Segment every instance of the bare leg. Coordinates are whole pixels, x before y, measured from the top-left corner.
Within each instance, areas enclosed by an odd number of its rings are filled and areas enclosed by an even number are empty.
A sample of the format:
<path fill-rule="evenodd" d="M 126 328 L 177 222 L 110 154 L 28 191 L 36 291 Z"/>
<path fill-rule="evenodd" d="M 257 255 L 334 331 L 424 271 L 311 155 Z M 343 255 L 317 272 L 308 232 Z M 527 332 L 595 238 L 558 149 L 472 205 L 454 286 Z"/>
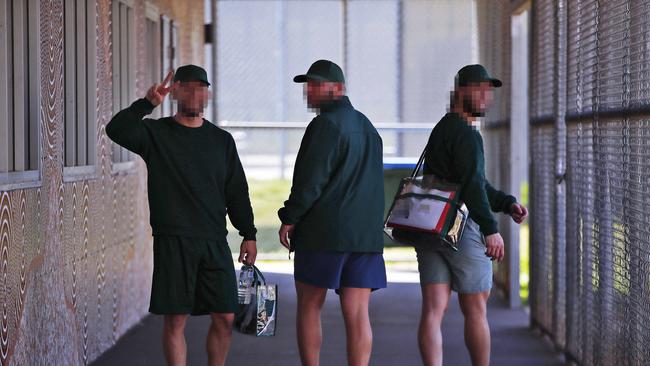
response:
<path fill-rule="evenodd" d="M 451 291 L 449 284 L 444 283 L 440 284 L 425 284 L 421 286 L 422 292 L 422 309 L 418 335 L 419 346 L 421 355 L 424 365 L 429 366 L 442 366 L 443 357 L 442 344 L 441 323 L 444 315 L 447 309 Z"/>
<path fill-rule="evenodd" d="M 342 288 L 340 291 L 340 300 L 346 328 L 347 340 L 348 366 L 368 366 L 372 348 L 372 333 L 368 311 L 369 301 L 371 290 L 364 288 Z"/>
<path fill-rule="evenodd" d="M 489 296 L 489 291 L 475 294 L 459 294 L 459 302 L 463 313 L 465 317 L 465 342 L 468 349 L 474 366 L 489 366 L 491 341 L 490 336 L 490 331 L 487 319 L 487 300 Z"/>
<path fill-rule="evenodd" d="M 163 344 L 163 349 L 168 366 L 186 366 L 186 346 L 184 334 L 185 325 L 188 317 L 187 314 L 176 314 L 172 315 L 164 315 Z"/>
<path fill-rule="evenodd" d="M 234 319 L 234 313 L 210 313 L 212 321 L 208 334 L 207 340 L 208 366 L 223 366 L 225 362 L 231 342 L 232 330 L 232 326 Z"/>
<path fill-rule="evenodd" d="M 307 366 L 319 366 L 319 357 L 322 340 L 322 334 L 320 314 L 326 297 L 327 289 L 313 286 L 296 280 L 297 302 L 297 333 L 299 349 L 302 365 Z"/>

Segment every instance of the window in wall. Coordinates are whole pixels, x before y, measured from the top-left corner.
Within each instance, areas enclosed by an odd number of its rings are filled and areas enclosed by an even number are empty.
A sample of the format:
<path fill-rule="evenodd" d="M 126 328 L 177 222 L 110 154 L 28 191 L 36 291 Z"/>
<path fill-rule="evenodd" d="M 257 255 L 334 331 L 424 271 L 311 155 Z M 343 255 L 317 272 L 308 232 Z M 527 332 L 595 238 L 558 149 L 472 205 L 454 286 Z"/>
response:
<path fill-rule="evenodd" d="M 89 2 L 85 0 L 64 0 L 65 48 L 64 58 L 65 70 L 65 117 L 64 140 L 64 175 L 95 174 L 96 152 L 96 92 L 97 88 L 96 67 L 97 52 L 96 47 L 96 10 L 94 2 Z"/>
<path fill-rule="evenodd" d="M 145 48 L 146 46 L 145 55 L 147 68 L 145 75 L 145 87 L 148 88 L 155 83 L 159 83 L 161 80 L 161 39 L 160 35 L 161 31 L 160 26 L 160 18 L 159 13 L 156 7 L 147 2 L 146 11 Z M 160 112 L 161 108 L 156 108 L 150 117 L 154 118 L 158 118 L 161 116 Z"/>
<path fill-rule="evenodd" d="M 161 39 L 162 43 L 161 47 L 162 69 L 160 81 L 164 78 L 170 70 L 174 70 L 179 66 L 178 37 L 178 28 L 176 23 L 167 16 L 161 16 Z M 168 116 L 175 113 L 174 104 L 171 98 L 167 97 L 161 106 L 161 114 L 164 116 Z"/>
<path fill-rule="evenodd" d="M 135 83 L 135 71 L 134 18 L 134 11 L 131 1 L 123 0 L 113 0 L 112 7 L 112 62 L 113 104 L 113 112 L 116 113 L 127 107 L 134 101 Z M 126 149 L 114 143 L 113 144 L 113 162 L 118 164 L 113 166 L 118 168 L 131 166 L 127 164 L 120 165 L 119 163 L 126 163 L 133 160 L 133 154 Z"/>
<path fill-rule="evenodd" d="M 39 79 L 39 31 L 38 0 L 5 0 L 0 2 L 0 73 L 0 183 L 3 189 L 11 189 L 11 184 L 35 184 L 40 180 L 39 115 L 39 98 L 40 94 Z"/>
<path fill-rule="evenodd" d="M 171 57 L 172 68 L 177 69 L 180 65 L 180 60 L 179 55 L 180 57 L 179 46 L 178 27 L 177 23 L 172 20 L 171 25 L 171 53 L 170 57 Z"/>

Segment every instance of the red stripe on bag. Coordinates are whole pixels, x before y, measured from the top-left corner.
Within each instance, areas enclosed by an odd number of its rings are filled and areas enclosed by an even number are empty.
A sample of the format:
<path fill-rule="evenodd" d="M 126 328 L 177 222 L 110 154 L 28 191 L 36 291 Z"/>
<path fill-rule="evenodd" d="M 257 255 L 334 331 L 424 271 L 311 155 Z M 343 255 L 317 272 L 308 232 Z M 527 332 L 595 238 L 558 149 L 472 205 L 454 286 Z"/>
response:
<path fill-rule="evenodd" d="M 445 206 L 438 222 L 435 229 L 437 233 L 441 233 L 445 224 L 447 215 L 451 206 L 448 202 Z M 455 196 L 455 192 L 451 192 L 449 198 L 450 202 L 454 197 Z"/>

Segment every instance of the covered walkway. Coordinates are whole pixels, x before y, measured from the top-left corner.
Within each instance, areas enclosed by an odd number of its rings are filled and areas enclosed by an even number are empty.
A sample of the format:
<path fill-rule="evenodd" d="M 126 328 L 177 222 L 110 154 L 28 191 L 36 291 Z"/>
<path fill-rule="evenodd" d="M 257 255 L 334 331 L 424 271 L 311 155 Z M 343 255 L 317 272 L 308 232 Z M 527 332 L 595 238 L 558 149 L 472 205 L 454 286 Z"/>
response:
<path fill-rule="evenodd" d="M 517 197 L 531 211 L 528 225 L 518 226 L 502 214 L 498 225 L 506 245 L 506 260 L 494 265 L 495 294 L 490 301 L 493 365 L 556 365 L 565 360 L 583 366 L 650 365 L 650 171 L 650 0 L 119 0 L 0 0 L 0 365 L 162 365 L 161 320 L 147 314 L 153 265 L 145 163 L 140 157 L 113 143 L 106 135 L 106 123 L 177 66 L 190 63 L 205 66 L 212 82 L 212 99 L 204 117 L 233 135 L 250 184 L 266 183 L 267 191 L 251 190 L 260 253 L 272 259 L 261 266 L 280 287 L 280 331 L 276 337 L 262 340 L 236 334 L 228 365 L 298 365 L 294 331 L 295 295 L 283 248 L 277 242 L 277 210 L 288 195 L 293 165 L 305 127 L 314 116 L 304 103 L 302 87 L 290 81 L 317 59 L 329 59 L 341 65 L 346 75 L 346 91 L 355 108 L 366 114 L 382 135 L 385 167 L 413 164 L 421 154 L 430 131 L 446 111 L 458 68 L 479 62 L 504 82 L 480 127 L 486 154 L 486 176 L 492 185 Z M 416 272 L 391 269 L 391 287 L 374 295 L 372 309 L 375 338 L 372 365 L 420 365 L 416 341 L 420 296 Z M 331 294 L 325 309 L 322 365 L 344 365 L 344 332 L 336 296 Z M 462 338 L 462 316 L 454 298 L 444 324 L 446 365 L 469 365 Z M 204 336 L 208 325 L 205 318 L 191 319 L 188 330 L 189 364 L 205 365 Z M 172 116 L 177 105 L 167 100 L 151 117 Z M 233 234 L 228 240 L 235 251 L 241 239 Z M 395 190 L 385 178 L 387 196 Z"/>
<path fill-rule="evenodd" d="M 419 286 L 416 273 L 389 271 L 389 288 L 375 293 L 371 301 L 371 319 L 374 335 L 373 353 L 370 364 L 374 366 L 400 366 L 421 365 L 417 342 L 417 330 L 420 307 Z M 529 316 L 523 309 L 509 309 L 499 295 L 492 295 L 488 312 L 493 337 L 492 354 L 492 364 L 503 366 L 547 366 L 562 365 L 560 358 L 553 351 L 552 345 L 536 335 L 529 329 Z M 280 296 L 278 334 L 271 338 L 257 338 L 235 333 L 227 364 L 235 366 L 240 365 L 289 366 L 300 365 L 296 342 L 295 323 L 296 300 L 292 274 L 266 272 L 270 281 L 278 283 Z M 91 365 L 100 366 L 163 365 L 164 361 L 160 337 L 162 333 L 162 318 L 149 315 L 118 341 L 115 346 Z M 346 365 L 345 333 L 337 295 L 330 291 L 322 315 L 324 339 L 321 356 L 321 365 Z M 443 324 L 445 365 L 456 366 L 471 364 L 463 342 L 463 319 L 455 294 Z M 188 351 L 188 365 L 207 365 L 204 343 L 209 323 L 209 317 L 191 317 L 186 332 Z M 276 270 L 275 266 L 261 264 L 262 271 L 266 266 Z"/>

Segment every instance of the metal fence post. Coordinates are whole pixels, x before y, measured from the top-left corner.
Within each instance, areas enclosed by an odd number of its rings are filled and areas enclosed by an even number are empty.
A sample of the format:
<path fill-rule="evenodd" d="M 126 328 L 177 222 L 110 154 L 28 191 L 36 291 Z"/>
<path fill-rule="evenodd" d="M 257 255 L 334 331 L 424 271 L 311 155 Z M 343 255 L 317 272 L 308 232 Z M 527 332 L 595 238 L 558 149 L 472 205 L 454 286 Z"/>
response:
<path fill-rule="evenodd" d="M 613 334 L 613 325 L 611 321 L 613 313 L 613 269 L 611 265 L 613 261 L 613 256 L 611 204 L 610 174 L 606 166 L 606 157 L 603 150 L 603 129 L 599 115 L 600 107 L 601 87 L 599 79 L 595 85 L 593 96 L 594 126 L 594 148 L 595 174 L 598 178 L 596 196 L 596 208 L 600 214 L 596 218 L 595 228 L 597 232 L 597 266 L 598 289 L 596 303 L 596 317 L 599 321 L 598 326 L 599 334 Z M 594 337 L 594 350 L 598 356 L 593 358 L 603 365 L 612 364 L 611 343 L 598 337 Z M 596 57 L 595 69 L 598 76 L 603 50 L 600 46 L 600 38 L 596 37 Z M 600 23 L 603 15 L 599 3 L 596 3 L 597 15 L 597 29 L 601 30 Z"/>
<path fill-rule="evenodd" d="M 558 347 L 563 349 L 566 344 L 566 320 L 565 316 L 566 296 L 566 184 L 565 180 L 566 172 L 566 147 L 567 142 L 566 123 L 566 94 L 567 76 L 566 72 L 567 64 L 567 0 L 558 0 L 556 4 L 556 15 L 555 24 L 556 30 L 555 49 L 555 108 L 554 112 L 555 120 L 555 208 L 555 216 L 554 220 L 555 234 L 553 253 L 553 299 L 554 303 L 553 324 L 554 341 Z"/>
<path fill-rule="evenodd" d="M 218 0 L 211 0 L 211 20 L 212 24 L 211 29 L 211 36 L 212 40 L 211 49 L 211 65 L 212 95 L 212 121 L 214 124 L 218 124 L 218 74 L 217 65 L 218 67 L 218 21 L 217 16 Z"/>
<path fill-rule="evenodd" d="M 348 47 L 349 43 L 349 33 L 348 35 L 349 29 L 349 18 L 348 20 L 349 13 L 348 4 L 348 0 L 341 0 L 342 4 L 343 31 L 342 33 L 343 41 L 342 39 L 343 51 L 343 63 L 342 67 L 345 75 L 348 75 L 348 71 L 349 69 L 348 64 L 348 60 L 349 51 Z"/>
<path fill-rule="evenodd" d="M 644 311 L 640 299 L 644 299 L 644 295 L 648 291 L 643 287 L 645 272 L 641 269 L 643 262 L 642 258 L 643 254 L 639 247 L 645 245 L 639 239 L 635 240 L 635 221 L 644 221 L 635 212 L 643 212 L 645 208 L 636 206 L 638 202 L 643 202 L 641 185 L 634 187 L 636 177 L 643 177 L 641 161 L 635 163 L 632 150 L 633 141 L 632 122 L 627 114 L 623 120 L 623 171 L 627 172 L 624 182 L 623 196 L 623 231 L 625 251 L 628 255 L 629 277 L 630 285 L 628 289 L 630 296 L 625 297 L 627 312 L 625 319 L 629 322 L 625 336 L 632 349 L 627 354 L 627 363 L 633 364 L 644 359 L 644 350 L 646 346 L 643 341 L 643 318 L 640 314 Z M 622 105 L 625 110 L 630 108 L 632 88 L 632 62 L 631 58 L 632 48 L 631 30 L 633 21 L 631 7 L 635 0 L 628 0 L 626 6 L 626 23 L 623 78 Z M 646 24 L 644 31 L 647 31 L 647 22 L 643 22 Z"/>
<path fill-rule="evenodd" d="M 397 114 L 398 122 L 403 123 L 404 121 L 404 80 L 403 76 L 404 70 L 403 58 L 404 52 L 403 48 L 404 46 L 404 4 L 403 0 L 398 0 L 397 29 L 397 74 L 398 82 L 397 80 L 398 89 L 396 93 L 397 105 Z M 404 152 L 404 137 L 403 133 L 398 131 L 397 133 L 396 150 L 396 156 L 403 156 Z"/>
<path fill-rule="evenodd" d="M 276 82 L 280 89 L 278 104 L 277 109 L 280 121 L 286 122 L 286 108 L 287 102 L 286 98 L 285 83 L 284 79 L 287 71 L 287 59 L 286 44 L 285 40 L 288 35 L 285 18 L 286 18 L 286 5 L 284 1 L 280 1 L 276 3 L 276 25 L 278 29 L 278 40 L 280 52 L 279 71 L 276 76 L 277 78 Z M 279 179 L 285 179 L 286 161 L 286 153 L 288 140 L 287 137 L 286 129 L 282 129 L 280 132 L 280 162 L 279 166 L 280 172 Z"/>
<path fill-rule="evenodd" d="M 537 305 L 539 298 L 537 295 L 537 286 L 535 282 L 537 278 L 536 274 L 537 270 L 536 265 L 537 258 L 531 244 L 533 243 L 534 237 L 535 224 L 534 216 L 536 211 L 535 204 L 534 193 L 537 188 L 534 179 L 534 172 L 535 168 L 532 162 L 533 152 L 533 127 L 530 122 L 534 115 L 534 93 L 529 92 L 528 99 L 528 117 L 529 121 L 528 146 L 528 154 L 529 158 L 528 171 L 529 182 L 528 184 L 529 206 L 528 208 L 531 216 L 529 222 L 529 286 L 528 303 L 530 307 L 530 324 L 531 328 L 535 327 L 538 323 L 536 319 L 537 313 Z M 528 41 L 529 45 L 528 76 L 529 91 L 535 86 L 536 79 L 533 72 L 535 70 L 536 42 L 535 44 L 537 29 L 537 7 L 531 3 Z"/>
<path fill-rule="evenodd" d="M 579 288 L 580 284 L 581 261 L 579 259 L 581 255 L 580 245 L 582 241 L 580 233 L 582 214 L 580 207 L 579 190 L 576 183 L 578 174 L 582 171 L 578 165 L 582 155 L 582 126 L 580 122 L 577 128 L 572 128 L 571 132 L 567 132 L 566 191 L 567 195 L 566 206 L 566 228 L 571 228 L 565 230 L 566 250 L 566 308 L 565 317 L 566 331 L 565 354 L 570 359 L 579 359 L 581 329 L 581 318 L 579 311 L 583 291 Z M 581 2 L 576 0 L 572 8 L 567 2 L 567 39 L 571 38 L 572 31 L 574 36 L 578 35 L 574 40 L 575 44 L 571 48 L 569 41 L 567 45 L 567 60 L 570 54 L 577 58 L 575 74 L 576 78 L 576 89 L 575 104 L 581 109 L 580 81 L 581 71 L 580 59 L 581 53 L 581 41 L 579 36 L 581 29 L 581 19 L 579 15 Z M 570 70 L 567 61 L 567 81 L 570 77 Z M 567 111 L 571 108 L 567 97 Z M 572 29 L 571 22 L 575 23 Z M 570 135 L 576 140 L 572 141 Z"/>
<path fill-rule="evenodd" d="M 511 58 L 511 74 L 512 74 L 510 111 L 510 153 L 512 162 L 509 183 L 511 193 L 521 200 L 522 194 L 522 182 L 529 182 L 528 173 L 529 125 L 528 121 L 529 107 L 528 92 L 529 88 L 530 42 L 530 4 L 524 4 L 510 14 L 512 47 Z M 510 291 L 509 301 L 512 308 L 521 307 L 520 284 L 520 264 L 521 260 L 520 245 L 521 226 L 508 219 L 509 240 L 511 244 L 508 274 Z"/>

